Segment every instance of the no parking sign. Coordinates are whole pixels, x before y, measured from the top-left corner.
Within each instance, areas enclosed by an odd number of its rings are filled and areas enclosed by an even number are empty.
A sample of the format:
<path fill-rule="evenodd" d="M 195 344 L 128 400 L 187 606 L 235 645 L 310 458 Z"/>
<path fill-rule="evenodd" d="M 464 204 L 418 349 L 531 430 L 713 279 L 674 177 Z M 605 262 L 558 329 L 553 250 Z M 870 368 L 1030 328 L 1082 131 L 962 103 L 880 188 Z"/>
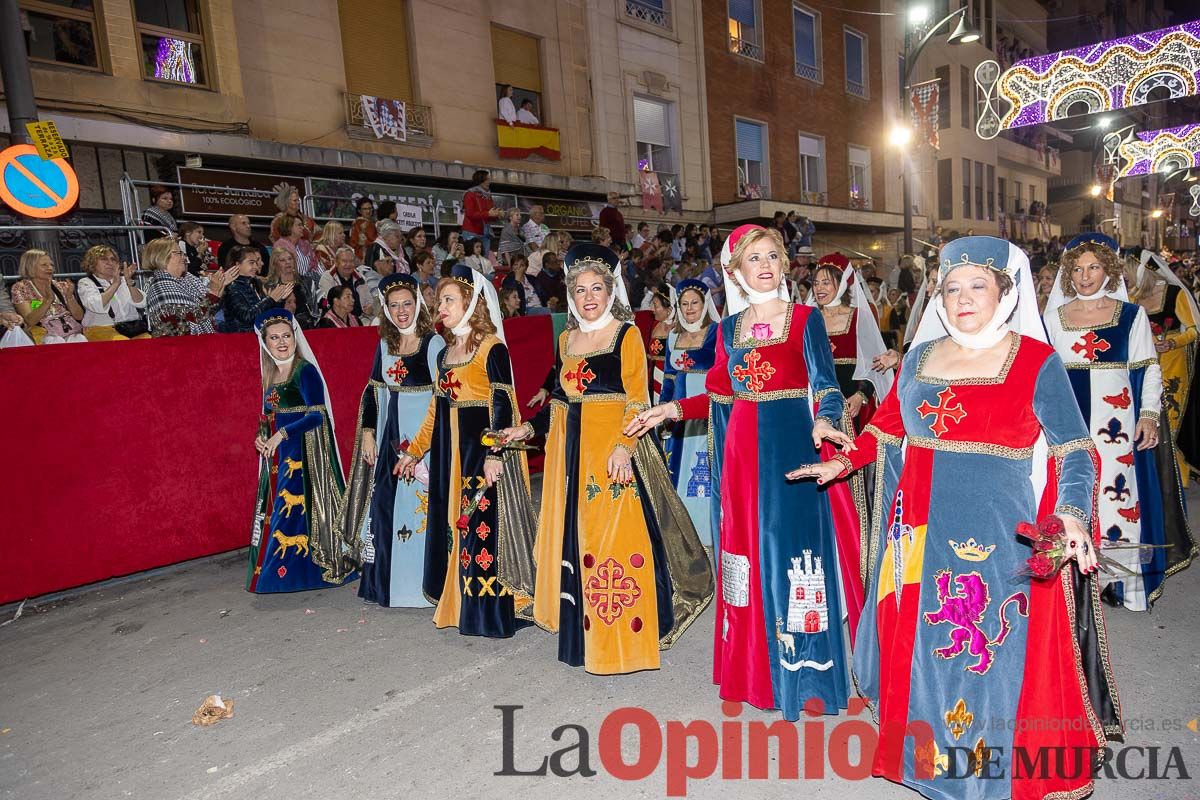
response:
<path fill-rule="evenodd" d="M 73 208 L 79 197 L 79 186 L 78 179 L 73 169 L 65 159 L 57 158 L 46 160 L 42 159 L 33 145 L 19 143 L 0 152 L 0 199 L 15 211 L 26 216 L 38 218 L 50 218 L 63 215 Z"/>

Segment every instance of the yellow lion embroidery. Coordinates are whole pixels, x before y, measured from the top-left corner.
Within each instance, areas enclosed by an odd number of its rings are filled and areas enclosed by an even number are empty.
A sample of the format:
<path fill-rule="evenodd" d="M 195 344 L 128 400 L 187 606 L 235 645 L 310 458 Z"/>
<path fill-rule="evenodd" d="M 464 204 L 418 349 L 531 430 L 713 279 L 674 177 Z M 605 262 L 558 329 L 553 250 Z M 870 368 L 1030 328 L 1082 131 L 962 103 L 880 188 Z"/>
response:
<path fill-rule="evenodd" d="M 305 534 L 301 534 L 293 536 L 285 536 L 281 531 L 277 530 L 273 532 L 272 536 L 278 543 L 275 553 L 276 556 L 286 556 L 287 550 L 289 546 L 294 546 L 298 555 L 307 556 L 309 551 L 309 537 Z"/>
<path fill-rule="evenodd" d="M 279 494 L 279 498 L 284 501 L 285 506 L 284 511 L 284 517 L 290 517 L 293 507 L 299 507 L 303 513 L 306 509 L 306 502 L 304 494 L 294 494 L 286 490 L 281 490 Z"/>

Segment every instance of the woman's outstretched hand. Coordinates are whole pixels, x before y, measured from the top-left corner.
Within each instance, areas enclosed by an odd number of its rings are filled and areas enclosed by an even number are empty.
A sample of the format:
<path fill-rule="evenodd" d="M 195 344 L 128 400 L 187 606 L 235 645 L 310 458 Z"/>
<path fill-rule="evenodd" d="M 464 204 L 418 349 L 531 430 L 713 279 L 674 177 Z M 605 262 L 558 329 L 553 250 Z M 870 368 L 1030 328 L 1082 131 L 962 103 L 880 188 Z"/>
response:
<path fill-rule="evenodd" d="M 816 479 L 818 485 L 824 485 L 838 478 L 844 470 L 844 465 L 837 461 L 823 461 L 803 466 L 789 472 L 785 476 L 788 480 L 811 479 Z"/>
<path fill-rule="evenodd" d="M 848 434 L 835 428 L 825 418 L 818 418 L 813 426 L 812 435 L 815 448 L 819 450 L 823 441 L 828 441 L 835 445 L 840 446 L 844 452 L 856 449 L 853 438 Z"/>
<path fill-rule="evenodd" d="M 633 437 L 639 437 L 668 419 L 676 419 L 676 405 L 672 403 L 658 405 L 640 413 L 632 419 L 623 431 L 626 436 Z"/>

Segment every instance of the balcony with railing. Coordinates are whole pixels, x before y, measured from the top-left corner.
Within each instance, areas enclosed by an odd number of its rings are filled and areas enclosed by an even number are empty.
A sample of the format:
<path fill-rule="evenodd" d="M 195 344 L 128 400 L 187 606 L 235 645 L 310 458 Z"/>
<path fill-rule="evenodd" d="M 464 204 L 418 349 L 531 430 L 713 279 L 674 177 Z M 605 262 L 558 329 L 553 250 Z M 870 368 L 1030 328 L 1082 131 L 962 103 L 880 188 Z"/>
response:
<path fill-rule="evenodd" d="M 350 138 L 373 141 L 395 142 L 420 147 L 431 147 L 434 142 L 434 129 L 433 112 L 430 107 L 404 102 L 404 123 L 402 136 L 379 136 L 365 117 L 362 105 L 362 94 L 345 93 L 347 132 Z"/>
<path fill-rule="evenodd" d="M 861 98 L 866 98 L 866 87 L 865 83 L 854 81 L 847 79 L 846 84 L 846 92 L 850 95 Z"/>
<path fill-rule="evenodd" d="M 795 64 L 795 76 L 819 83 L 822 79 L 821 69 L 819 65 L 810 65 L 797 61 Z"/>
<path fill-rule="evenodd" d="M 823 206 L 828 205 L 828 197 L 826 192 L 810 191 L 801 190 L 800 195 L 800 200 L 801 204 Z"/>
<path fill-rule="evenodd" d="M 761 44 L 752 40 L 734 36 L 730 36 L 729 46 L 732 53 L 756 60 L 763 61 L 763 53 Z"/>
<path fill-rule="evenodd" d="M 667 0 L 625 0 L 625 12 L 627 16 L 635 20 L 659 27 L 667 31 L 672 31 L 672 24 L 669 10 L 667 6 Z"/>

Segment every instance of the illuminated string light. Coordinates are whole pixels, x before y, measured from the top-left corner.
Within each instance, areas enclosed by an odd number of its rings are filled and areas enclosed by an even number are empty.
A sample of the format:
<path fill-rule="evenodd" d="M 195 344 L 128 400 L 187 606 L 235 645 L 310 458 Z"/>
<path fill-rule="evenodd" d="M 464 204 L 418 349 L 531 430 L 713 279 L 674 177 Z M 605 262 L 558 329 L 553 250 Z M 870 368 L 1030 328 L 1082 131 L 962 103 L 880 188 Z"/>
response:
<path fill-rule="evenodd" d="M 159 39 L 155 60 L 155 78 L 185 83 L 196 83 L 196 74 L 192 52 L 192 43 L 168 37 L 164 37 Z"/>
<path fill-rule="evenodd" d="M 976 71 L 977 82 L 985 100 L 985 108 L 977 123 L 977 133 L 982 138 L 991 140 L 1003 130 L 1067 118 L 1069 109 L 1082 102 L 1089 114 L 1142 105 L 1160 100 L 1185 97 L 1197 94 L 1197 69 L 1192 55 L 1200 49 L 1200 20 L 1181 25 L 1018 61 L 1001 73 L 997 62 L 982 62 L 990 67 Z"/>

